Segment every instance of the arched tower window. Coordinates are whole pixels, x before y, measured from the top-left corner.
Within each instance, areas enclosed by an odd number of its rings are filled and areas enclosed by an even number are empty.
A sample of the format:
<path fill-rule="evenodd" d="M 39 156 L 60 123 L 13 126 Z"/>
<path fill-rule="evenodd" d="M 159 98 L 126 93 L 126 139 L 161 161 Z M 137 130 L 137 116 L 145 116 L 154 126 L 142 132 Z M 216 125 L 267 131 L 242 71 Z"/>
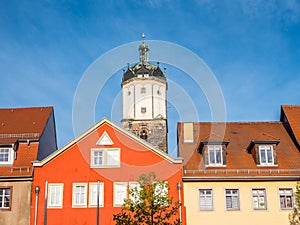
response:
<path fill-rule="evenodd" d="M 143 129 L 140 133 L 140 138 L 145 139 L 143 140 L 147 140 L 148 136 L 148 134 L 147 130 Z"/>

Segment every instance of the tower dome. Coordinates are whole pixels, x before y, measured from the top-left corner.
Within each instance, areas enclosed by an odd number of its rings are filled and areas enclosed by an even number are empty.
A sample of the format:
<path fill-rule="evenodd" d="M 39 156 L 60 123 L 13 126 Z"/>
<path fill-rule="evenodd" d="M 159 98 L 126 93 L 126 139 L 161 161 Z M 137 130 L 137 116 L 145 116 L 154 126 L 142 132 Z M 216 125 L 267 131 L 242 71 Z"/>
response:
<path fill-rule="evenodd" d="M 156 65 L 149 62 L 148 60 L 148 56 L 149 48 L 147 44 L 144 41 L 140 44 L 138 49 L 139 53 L 139 62 L 133 66 L 128 68 L 123 74 L 122 83 L 127 81 L 133 78 L 140 77 L 151 77 L 161 79 L 165 81 L 166 81 L 166 76 L 164 72 L 160 69 L 159 64 Z M 144 38 L 144 34 L 142 37 Z"/>

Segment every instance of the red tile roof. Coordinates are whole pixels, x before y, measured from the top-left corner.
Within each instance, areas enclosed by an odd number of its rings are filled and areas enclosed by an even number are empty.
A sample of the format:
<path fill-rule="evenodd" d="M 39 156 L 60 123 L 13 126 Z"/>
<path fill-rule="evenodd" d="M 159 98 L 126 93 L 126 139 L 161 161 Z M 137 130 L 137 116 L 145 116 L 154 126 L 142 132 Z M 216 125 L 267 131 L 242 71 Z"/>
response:
<path fill-rule="evenodd" d="M 233 122 L 221 123 L 199 122 L 194 124 L 194 135 L 195 139 L 194 143 L 184 143 L 183 138 L 183 123 L 178 123 L 178 144 L 180 156 L 184 158 L 184 176 L 240 176 L 279 176 L 295 175 L 300 176 L 300 153 L 281 122 Z M 229 140 L 226 151 L 226 167 L 205 167 L 202 154 L 198 153 L 198 149 L 202 140 L 206 140 L 209 133 L 213 133 L 213 138 L 217 135 L 227 137 L 223 139 Z M 271 140 L 280 140 L 277 146 L 278 154 L 278 166 L 267 167 L 255 165 L 256 164 L 252 156 L 247 150 L 247 148 L 254 138 L 258 138 L 255 140 L 262 140 L 266 141 Z"/>
<path fill-rule="evenodd" d="M 288 105 L 283 105 L 282 107 L 282 111 L 283 115 L 282 116 L 286 115 L 285 116 L 290 127 L 296 140 L 300 146 L 300 106 Z"/>
<path fill-rule="evenodd" d="M 13 163 L 13 165 L 0 165 L 0 179 L 29 177 L 32 176 L 32 161 L 36 160 L 37 158 L 39 142 L 38 141 L 44 130 L 49 117 L 53 110 L 53 107 L 37 107 L 35 108 L 20 108 L 0 109 L 0 145 L 10 145 L 17 142 L 15 141 L 20 141 L 16 153 L 16 158 Z M 28 139 L 31 142 L 27 142 Z"/>
<path fill-rule="evenodd" d="M 50 114 L 53 110 L 53 107 L 36 107 L 32 108 L 14 108 L 0 109 L 0 144 L 13 143 L 17 140 L 38 139 L 41 135 L 44 129 Z"/>

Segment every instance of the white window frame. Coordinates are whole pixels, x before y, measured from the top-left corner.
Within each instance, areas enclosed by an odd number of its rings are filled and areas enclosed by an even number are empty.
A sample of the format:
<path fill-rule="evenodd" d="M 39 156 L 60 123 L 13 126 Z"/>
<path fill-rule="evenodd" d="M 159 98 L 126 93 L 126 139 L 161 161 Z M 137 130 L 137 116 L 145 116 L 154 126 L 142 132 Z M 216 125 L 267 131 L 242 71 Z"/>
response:
<path fill-rule="evenodd" d="M 83 208 L 87 207 L 87 183 L 73 183 L 72 198 L 72 207 L 75 208 Z M 83 202 L 79 202 L 79 203 L 76 202 L 77 198 L 76 188 L 78 187 L 84 187 L 84 192 L 81 192 L 78 194 L 83 195 Z"/>
<path fill-rule="evenodd" d="M 0 196 L 2 200 L 2 202 L 0 202 L 0 210 L 9 210 L 11 209 L 12 199 L 12 187 L 0 187 Z M 7 206 L 5 206 L 6 201 L 7 202 L 10 204 Z M 7 190 L 9 190 L 9 194 L 6 193 Z"/>
<path fill-rule="evenodd" d="M 207 146 L 208 154 L 208 165 L 211 166 L 223 166 L 223 154 L 222 145 L 209 145 Z M 217 162 L 218 157 L 217 156 L 217 151 L 220 151 L 220 162 Z M 211 158 L 211 154 L 209 153 L 213 152 L 213 161 L 215 162 L 212 162 Z"/>
<path fill-rule="evenodd" d="M 200 189 L 199 190 L 199 207 L 200 211 L 213 211 L 213 190 L 209 188 L 202 188 Z"/>
<path fill-rule="evenodd" d="M 252 188 L 251 192 L 252 198 L 252 206 L 254 210 L 266 210 L 267 208 L 267 204 L 266 189 L 264 188 Z M 263 206 L 262 204 L 263 202 Z"/>
<path fill-rule="evenodd" d="M 0 150 L 0 159 L 4 159 L 5 156 L 3 156 L 7 154 L 5 152 L 7 151 L 8 156 L 7 157 L 7 161 L 0 161 L 0 165 L 12 165 L 14 160 L 14 153 L 12 148 L 10 147 L 1 147 Z"/>
<path fill-rule="evenodd" d="M 291 188 L 279 188 L 278 193 L 279 191 L 279 201 L 280 209 L 283 210 L 290 210 L 294 208 L 294 202 L 293 189 Z M 290 201 L 291 205 L 292 206 L 288 207 L 288 202 L 286 201 Z M 282 201 L 283 198 L 283 203 Z"/>
<path fill-rule="evenodd" d="M 91 150 L 90 163 L 90 167 L 93 168 L 119 168 L 120 166 L 120 148 L 92 148 Z M 102 164 L 95 164 L 94 157 L 94 153 L 96 152 L 102 152 Z M 117 163 L 113 164 L 110 157 L 112 156 L 112 153 L 117 154 L 113 157 L 116 162 Z"/>
<path fill-rule="evenodd" d="M 160 187 L 161 183 L 159 182 L 156 183 L 155 186 L 154 194 L 157 196 L 158 195 L 164 197 L 168 197 L 168 190 L 169 192 L 168 187 L 169 189 L 168 182 L 166 181 L 164 181 L 162 182 L 164 186 L 163 187 L 163 188 Z M 168 202 L 157 202 L 157 201 L 153 203 L 163 205 L 168 205 Z M 161 190 L 160 194 L 159 192 L 158 189 L 159 190 Z"/>
<path fill-rule="evenodd" d="M 97 207 L 97 193 L 98 183 L 96 182 L 92 182 L 94 183 L 89 183 L 89 207 Z M 99 199 L 99 205 L 100 207 L 104 207 L 104 183 L 102 182 L 100 182 Z"/>
<path fill-rule="evenodd" d="M 137 203 L 138 203 L 140 199 L 139 198 L 139 194 L 138 196 L 132 195 L 130 193 L 131 190 L 136 189 L 137 189 L 138 193 L 140 192 L 141 188 L 140 189 L 140 184 L 137 182 L 129 182 L 129 191 L 128 195 L 129 193 L 129 198 L 132 202 Z"/>
<path fill-rule="evenodd" d="M 123 204 L 125 199 L 127 199 L 128 192 L 127 194 L 128 183 L 126 182 L 114 182 L 114 207 L 121 207 Z M 117 187 L 123 186 L 124 189 L 120 191 L 117 190 Z M 123 195 L 124 196 L 119 196 L 119 195 Z M 123 199 L 119 199 L 121 198 L 123 197 Z"/>
<path fill-rule="evenodd" d="M 229 189 L 225 189 L 225 202 L 226 210 L 229 211 L 235 211 L 240 210 L 240 204 L 239 189 L 235 188 L 231 188 Z M 230 207 L 228 207 L 228 203 L 227 205 L 228 200 L 230 203 Z M 236 202 L 236 206 L 235 204 Z"/>
<path fill-rule="evenodd" d="M 63 194 L 64 184 L 62 183 L 49 183 L 48 186 L 48 208 L 62 208 L 63 204 Z M 53 196 L 53 191 L 55 191 L 54 195 L 56 196 Z M 55 202 L 52 201 L 55 200 Z M 53 199 L 54 198 L 56 199 Z"/>
<path fill-rule="evenodd" d="M 275 165 L 274 162 L 274 153 L 273 146 L 271 145 L 259 145 L 259 153 L 260 165 L 263 166 L 271 166 Z M 271 162 L 269 162 L 269 159 L 268 150 L 271 150 Z M 262 154 L 266 155 L 265 156 L 265 162 L 262 162 Z"/>

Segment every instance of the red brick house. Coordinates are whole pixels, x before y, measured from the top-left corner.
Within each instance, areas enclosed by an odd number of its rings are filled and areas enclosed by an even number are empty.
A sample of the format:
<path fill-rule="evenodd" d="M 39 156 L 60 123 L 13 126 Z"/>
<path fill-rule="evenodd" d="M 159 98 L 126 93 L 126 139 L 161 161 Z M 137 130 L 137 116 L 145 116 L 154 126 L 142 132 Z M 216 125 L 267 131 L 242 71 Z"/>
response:
<path fill-rule="evenodd" d="M 32 188 L 33 170 L 32 161 L 41 160 L 57 149 L 54 116 L 54 112 L 52 107 L 38 107 L 34 108 L 20 108 L 0 109 L 0 224 L 7 225 L 29 225 L 30 221 L 30 209 Z"/>
<path fill-rule="evenodd" d="M 164 152 L 154 148 L 147 142 L 124 130 L 107 119 L 103 119 L 98 123 L 80 136 L 76 138 L 69 143 L 46 158 L 33 164 L 35 170 L 33 187 L 38 187 L 40 191 L 32 197 L 31 216 L 31 224 L 42 224 L 46 221 L 48 225 L 65 224 L 63 225 L 88 224 L 95 224 L 97 215 L 97 191 L 100 186 L 100 203 L 99 224 L 114 224 L 112 214 L 119 212 L 124 199 L 128 197 L 128 187 L 134 186 L 137 179 L 143 173 L 155 172 L 159 179 L 168 182 L 170 189 L 168 194 L 178 200 L 180 194 L 181 200 L 183 191 L 177 189 L 177 184 L 181 182 L 182 168 L 182 160 L 173 158 Z"/>

